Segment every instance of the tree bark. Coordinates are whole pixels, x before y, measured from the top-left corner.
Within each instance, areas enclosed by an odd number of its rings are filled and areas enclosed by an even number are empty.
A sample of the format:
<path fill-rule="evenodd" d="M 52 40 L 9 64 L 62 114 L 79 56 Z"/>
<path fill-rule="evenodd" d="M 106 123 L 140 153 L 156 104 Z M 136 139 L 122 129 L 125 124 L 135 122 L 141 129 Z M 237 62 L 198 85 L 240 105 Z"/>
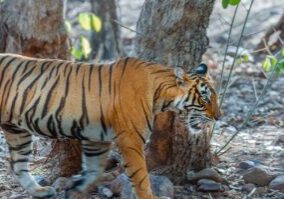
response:
<path fill-rule="evenodd" d="M 108 0 L 108 2 L 107 3 L 103 1 L 99 0 L 91 0 L 92 12 L 99 16 L 103 24 L 102 26 L 102 30 L 99 32 L 93 32 L 92 37 L 92 48 L 94 53 L 95 53 L 94 57 L 95 57 L 99 60 L 111 60 L 120 56 L 122 48 L 121 49 L 120 34 L 120 28 L 116 22 L 115 24 L 115 20 L 118 20 L 117 15 L 117 10 L 116 1 L 114 0 Z"/>
<path fill-rule="evenodd" d="M 270 38 L 274 33 L 279 34 L 278 36 L 279 38 L 274 42 L 270 44 L 268 44 L 268 46 L 272 52 L 275 52 L 283 47 L 283 45 L 282 43 L 284 39 L 284 14 L 283 14 L 276 25 L 272 26 L 266 33 L 262 40 L 258 45 L 256 49 L 261 49 L 265 48 L 265 46 L 264 42 L 265 42 L 269 43 L 267 42 L 271 39 Z"/>
<path fill-rule="evenodd" d="M 13 53 L 21 54 L 26 56 L 42 58 L 70 59 L 69 48 L 68 35 L 65 29 L 64 22 L 64 1 L 48 0 L 7 0 L 0 4 L 0 52 Z M 57 175 L 66 176 L 73 174 L 80 169 L 80 149 L 78 141 L 65 140 L 61 141 L 55 141 L 51 161 L 54 161 L 54 168 L 52 173 L 55 178 Z"/>
<path fill-rule="evenodd" d="M 137 38 L 136 47 L 137 56 L 171 66 L 184 66 L 189 69 L 200 63 L 202 54 L 204 53 L 208 45 L 209 41 L 206 35 L 206 31 L 215 0 L 170 0 L 166 1 L 158 0 L 146 0 L 142 9 L 137 25 Z M 152 173 L 164 175 L 168 176 L 174 183 L 179 184 L 186 180 L 186 174 L 188 170 L 200 170 L 211 165 L 210 140 L 210 130 L 194 136 L 178 119 L 175 114 L 171 112 L 158 114 L 154 121 L 154 129 L 149 142 L 146 147 L 146 156 L 148 168 Z"/>
<path fill-rule="evenodd" d="M 170 0 L 166 1 L 160 0 L 146 0 L 142 9 L 137 25 L 137 36 L 136 51 L 139 57 L 143 57 L 164 64 L 175 66 L 183 66 L 192 67 L 196 65 L 200 62 L 202 54 L 204 53 L 208 45 L 209 41 L 206 35 L 206 31 L 209 22 L 209 18 L 213 8 L 214 0 Z"/>

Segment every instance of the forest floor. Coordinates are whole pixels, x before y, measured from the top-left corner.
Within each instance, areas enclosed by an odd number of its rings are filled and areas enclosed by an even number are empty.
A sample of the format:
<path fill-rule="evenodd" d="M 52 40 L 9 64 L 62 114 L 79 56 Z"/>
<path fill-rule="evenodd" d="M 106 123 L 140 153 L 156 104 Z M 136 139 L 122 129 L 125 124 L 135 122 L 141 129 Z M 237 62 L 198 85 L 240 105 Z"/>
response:
<path fill-rule="evenodd" d="M 273 199 L 284 199 L 284 193 L 269 189 L 268 186 L 256 186 L 250 189 L 244 190 L 245 183 L 243 178 L 244 170 L 242 164 L 245 161 L 251 161 L 253 164 L 261 166 L 274 175 L 284 174 L 284 90 L 283 92 L 284 79 L 283 75 L 274 78 L 265 95 L 261 100 L 252 117 L 235 138 L 225 153 L 215 158 L 215 163 L 214 167 L 226 181 L 227 187 L 223 192 L 196 192 L 193 185 L 175 186 L 175 199 L 203 198 L 214 199 L 221 199 L 225 198 L 236 199 L 254 198 Z M 262 59 L 251 55 L 251 60 L 247 63 L 237 64 L 222 108 L 224 114 L 221 120 L 217 122 L 212 141 L 212 151 L 219 148 L 224 145 L 229 138 L 239 129 L 249 110 L 258 98 L 267 80 L 267 74 L 262 69 L 261 65 Z M 283 12 L 284 2 L 273 0 L 261 0 L 264 2 L 255 4 L 246 30 L 247 36 L 242 43 L 242 51 L 252 52 L 270 25 L 277 22 Z M 224 10 L 217 4 L 212 15 L 208 32 L 210 39 L 210 47 L 204 57 L 204 61 L 210 62 L 212 76 L 218 79 L 220 74 L 224 48 L 228 30 L 228 23 L 232 15 L 232 8 Z M 19 185 L 14 179 L 10 172 L 8 162 L 9 156 L 6 144 L 2 134 L 0 132 L 0 199 L 18 199 L 31 198 Z M 121 21 L 124 25 L 134 29 L 137 18 L 142 5 L 141 1 L 137 0 L 119 0 Z M 35 146 L 34 160 L 32 164 L 34 174 L 41 180 L 41 176 L 49 172 L 37 166 L 45 163 L 47 152 L 41 142 Z M 133 32 L 123 29 L 122 33 L 125 49 L 131 51 L 135 34 Z M 237 41 L 244 14 L 240 13 L 233 34 L 233 39 Z M 230 54 L 226 61 L 225 78 L 227 77 L 233 58 Z M 88 7 L 84 2 L 81 6 L 75 5 L 79 12 Z M 242 5 L 242 13 L 246 5 Z M 98 195 L 93 198 L 100 198 Z M 69 17 L 71 11 L 69 7 Z"/>

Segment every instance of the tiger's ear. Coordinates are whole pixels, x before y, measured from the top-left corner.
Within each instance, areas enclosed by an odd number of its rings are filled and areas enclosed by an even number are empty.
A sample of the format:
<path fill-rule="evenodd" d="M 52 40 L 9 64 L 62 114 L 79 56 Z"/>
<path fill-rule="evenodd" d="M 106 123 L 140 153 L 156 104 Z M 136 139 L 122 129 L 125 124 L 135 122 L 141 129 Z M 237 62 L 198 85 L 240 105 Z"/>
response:
<path fill-rule="evenodd" d="M 201 76 L 206 76 L 208 71 L 208 68 L 206 64 L 202 63 L 192 69 L 189 73 L 194 74 L 203 75 Z"/>
<path fill-rule="evenodd" d="M 178 66 L 174 68 L 174 72 L 177 80 L 177 83 L 180 85 L 184 83 L 185 79 L 186 73 L 182 67 Z"/>

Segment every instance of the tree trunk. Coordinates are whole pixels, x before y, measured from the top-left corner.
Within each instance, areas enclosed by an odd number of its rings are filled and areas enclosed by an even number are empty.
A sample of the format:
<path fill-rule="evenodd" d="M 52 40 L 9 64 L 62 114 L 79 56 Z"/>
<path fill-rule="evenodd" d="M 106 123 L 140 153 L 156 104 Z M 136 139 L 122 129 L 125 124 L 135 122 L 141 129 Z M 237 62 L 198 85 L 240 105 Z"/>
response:
<path fill-rule="evenodd" d="M 146 0 L 137 24 L 137 36 L 136 51 L 138 56 L 146 59 L 155 61 L 166 65 L 175 66 L 185 66 L 189 69 L 194 66 L 200 63 L 202 54 L 204 53 L 208 45 L 209 41 L 206 35 L 206 28 L 208 27 L 209 19 L 214 4 L 214 0 L 171 0 L 167 1 L 157 0 Z M 149 142 L 146 147 L 146 154 L 148 169 L 156 174 L 166 175 L 176 184 L 183 183 L 186 179 L 186 174 L 188 170 L 200 170 L 211 165 L 210 140 L 210 135 L 209 130 L 200 134 L 196 135 L 191 134 L 188 130 L 178 119 L 175 114 L 171 112 L 158 114 L 154 121 L 154 129 Z"/>
<path fill-rule="evenodd" d="M 64 1 L 48 0 L 7 0 L 0 4 L 0 52 L 15 53 L 38 58 L 57 58 L 66 60 L 70 59 L 69 52 L 68 34 L 65 29 L 64 22 Z M 73 174 L 80 169 L 80 152 L 80 148 L 77 141 L 64 140 L 62 141 L 56 141 L 55 144 L 52 155 L 55 156 L 50 160 L 54 161 L 54 171 L 59 170 L 59 172 L 52 172 L 54 176 L 59 175 L 64 176 Z M 72 149 L 76 151 L 74 153 Z"/>
<path fill-rule="evenodd" d="M 257 49 L 261 49 L 265 48 L 265 46 L 264 42 L 265 42 L 269 43 L 267 44 L 269 48 L 272 52 L 275 52 L 283 47 L 283 45 L 282 43 L 284 39 L 284 13 L 276 25 L 271 27 L 266 33 L 261 42 L 258 44 Z M 269 42 L 272 35 L 275 35 L 273 34 L 278 34 L 278 38 L 273 42 L 271 43 Z"/>
<path fill-rule="evenodd" d="M 99 0 L 91 0 L 92 12 L 99 16 L 102 21 L 103 25 L 102 26 L 102 30 L 99 32 L 93 32 L 92 37 L 92 48 L 94 53 L 95 53 L 94 57 L 95 57 L 99 60 L 111 60 L 120 56 L 121 52 L 120 33 L 120 28 L 116 22 L 115 24 L 115 20 L 117 20 L 117 10 L 116 1 L 114 0 L 108 0 L 107 2 Z"/>

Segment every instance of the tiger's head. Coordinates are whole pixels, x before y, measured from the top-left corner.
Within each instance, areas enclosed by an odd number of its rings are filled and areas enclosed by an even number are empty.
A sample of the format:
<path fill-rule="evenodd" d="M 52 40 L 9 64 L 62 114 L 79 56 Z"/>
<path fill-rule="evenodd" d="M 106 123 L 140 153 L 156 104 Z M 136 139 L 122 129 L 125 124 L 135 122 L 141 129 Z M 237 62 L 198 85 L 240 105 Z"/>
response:
<path fill-rule="evenodd" d="M 177 79 L 177 83 L 183 91 L 183 96 L 176 98 L 175 106 L 180 114 L 182 121 L 186 123 L 189 128 L 195 130 L 199 130 L 206 127 L 210 123 L 219 119 L 221 115 L 221 112 L 218 103 L 218 96 L 214 88 L 214 85 L 210 78 L 208 74 L 208 70 L 207 65 L 201 64 L 196 67 L 192 69 L 188 72 L 185 72 L 182 68 L 178 67 L 175 68 L 175 72 Z"/>

